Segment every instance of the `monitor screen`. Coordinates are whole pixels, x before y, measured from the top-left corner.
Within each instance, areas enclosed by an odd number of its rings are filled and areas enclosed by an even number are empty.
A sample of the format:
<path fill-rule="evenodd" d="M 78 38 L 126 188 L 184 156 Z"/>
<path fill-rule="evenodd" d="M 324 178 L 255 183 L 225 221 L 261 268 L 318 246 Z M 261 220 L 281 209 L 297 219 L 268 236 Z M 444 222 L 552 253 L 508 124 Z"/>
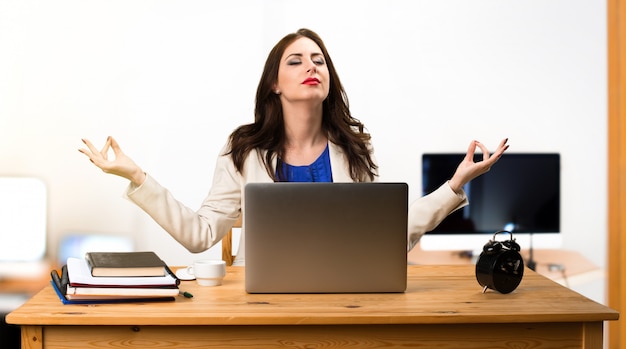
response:
<path fill-rule="evenodd" d="M 0 176 L 0 279 L 14 277 L 38 277 L 49 271 L 49 264 L 45 263 L 47 228 L 47 189 L 45 183 L 38 178 L 22 177 L 8 177 Z"/>
<path fill-rule="evenodd" d="M 47 188 L 43 181 L 37 178 L 21 177 L 0 177 L 0 262 L 24 262 L 41 260 L 44 256 L 46 251 L 47 203 Z"/>
<path fill-rule="evenodd" d="M 435 229 L 427 234 L 474 234 L 485 233 L 492 234 L 500 230 L 522 233 L 560 233 L 560 155 L 555 153 L 506 153 L 487 173 L 474 179 L 464 187 L 470 204 L 452 213 Z M 423 154 L 422 173 L 423 194 L 428 194 L 451 177 L 465 154 Z M 483 155 L 478 154 L 475 161 L 479 161 Z"/>

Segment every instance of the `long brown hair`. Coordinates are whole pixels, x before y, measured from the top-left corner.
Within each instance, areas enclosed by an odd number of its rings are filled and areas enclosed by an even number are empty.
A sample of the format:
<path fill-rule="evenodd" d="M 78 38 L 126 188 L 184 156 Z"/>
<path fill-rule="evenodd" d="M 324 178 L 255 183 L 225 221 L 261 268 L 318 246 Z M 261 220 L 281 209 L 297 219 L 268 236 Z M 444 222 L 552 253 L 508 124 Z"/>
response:
<path fill-rule="evenodd" d="M 287 47 L 296 40 L 302 37 L 309 38 L 319 46 L 324 56 L 330 74 L 330 86 L 329 93 L 323 104 L 322 128 L 327 134 L 330 141 L 338 145 L 343 151 L 348 161 L 351 178 L 355 181 L 373 180 L 376 175 L 377 166 L 372 159 L 368 145 L 371 136 L 364 131 L 364 125 L 350 114 L 348 99 L 324 43 L 316 33 L 307 29 L 301 29 L 294 33 L 288 34 L 277 43 L 269 54 L 256 92 L 255 119 L 254 123 L 243 125 L 237 128 L 230 136 L 230 150 L 225 154 L 231 154 L 235 166 L 238 171 L 242 172 L 244 162 L 248 154 L 255 148 L 266 151 L 266 157 L 262 159 L 268 174 L 274 181 L 278 181 L 275 169 L 271 162 L 276 155 L 280 159 L 284 154 L 284 147 L 286 140 L 281 102 L 278 95 L 273 92 L 273 87 L 277 81 L 280 62 L 282 56 Z"/>

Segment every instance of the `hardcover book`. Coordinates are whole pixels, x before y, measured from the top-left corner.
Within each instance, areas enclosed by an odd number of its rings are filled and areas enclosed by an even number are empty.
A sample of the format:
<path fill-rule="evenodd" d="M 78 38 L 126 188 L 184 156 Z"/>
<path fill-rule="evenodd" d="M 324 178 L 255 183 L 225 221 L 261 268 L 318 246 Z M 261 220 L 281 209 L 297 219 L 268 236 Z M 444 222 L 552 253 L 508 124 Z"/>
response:
<path fill-rule="evenodd" d="M 119 277 L 136 277 L 141 276 L 145 277 L 154 276 L 162 276 L 166 275 L 166 265 L 153 251 L 144 251 L 142 252 L 90 252 L 86 253 L 85 258 L 90 268 L 92 276 Z"/>
<path fill-rule="evenodd" d="M 67 281 L 68 285 L 75 287 L 154 287 L 178 285 L 180 281 L 176 277 L 171 270 L 165 276 L 151 277 L 145 277 L 141 276 L 137 277 L 94 277 L 91 273 L 89 265 L 84 258 L 75 258 L 69 257 L 66 265 L 69 279 Z"/>

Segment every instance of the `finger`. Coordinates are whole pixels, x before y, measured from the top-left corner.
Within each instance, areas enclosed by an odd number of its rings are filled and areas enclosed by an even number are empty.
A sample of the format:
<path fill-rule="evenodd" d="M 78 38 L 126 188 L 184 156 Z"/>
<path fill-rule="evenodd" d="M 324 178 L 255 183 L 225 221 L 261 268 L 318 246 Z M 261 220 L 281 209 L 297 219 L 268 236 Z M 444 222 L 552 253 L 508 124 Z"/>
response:
<path fill-rule="evenodd" d="M 477 141 L 473 140 L 468 147 L 467 154 L 466 152 L 465 160 L 472 162 L 473 162 L 474 155 Z"/>
<path fill-rule="evenodd" d="M 81 139 L 82 141 L 88 148 L 91 153 L 98 153 L 97 149 L 95 147 L 88 139 Z"/>
<path fill-rule="evenodd" d="M 480 148 L 483 155 L 483 161 L 488 160 L 490 156 L 489 150 L 488 149 L 485 145 L 480 142 L 476 141 L 476 145 Z"/>
<path fill-rule="evenodd" d="M 110 143 L 107 139 L 107 141 L 101 150 L 99 154 L 101 155 L 102 159 L 107 160 L 108 160 L 108 155 L 110 147 Z"/>
<path fill-rule="evenodd" d="M 493 166 L 501 157 L 506 150 L 510 147 L 506 144 L 508 140 L 509 139 L 505 139 L 500 142 L 500 143 L 498 147 L 494 153 L 491 156 L 488 161 L 489 165 L 489 167 Z"/>
<path fill-rule="evenodd" d="M 117 155 L 122 153 L 121 149 L 118 143 L 113 137 L 109 137 L 111 147 L 116 155 L 117 157 Z"/>
<path fill-rule="evenodd" d="M 88 157 L 90 157 L 89 151 L 88 150 L 83 148 L 79 148 L 78 151 L 83 154 L 87 156 Z"/>
<path fill-rule="evenodd" d="M 102 154 L 106 154 L 106 152 L 108 152 L 110 145 L 111 144 L 110 137 L 107 137 L 107 141 L 106 139 L 105 143 L 100 152 Z"/>
<path fill-rule="evenodd" d="M 502 140 L 498 147 L 498 150 L 497 148 L 495 153 L 494 151 L 494 156 L 498 158 L 509 148 L 509 147 L 508 143 L 507 145 L 508 139 L 507 137 L 506 139 Z"/>

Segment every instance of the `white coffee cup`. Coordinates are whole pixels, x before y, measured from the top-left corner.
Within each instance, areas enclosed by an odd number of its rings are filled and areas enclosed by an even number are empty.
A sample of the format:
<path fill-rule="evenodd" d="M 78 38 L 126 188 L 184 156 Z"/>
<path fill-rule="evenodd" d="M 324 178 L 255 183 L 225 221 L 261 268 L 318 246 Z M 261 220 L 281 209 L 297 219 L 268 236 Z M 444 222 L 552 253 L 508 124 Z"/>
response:
<path fill-rule="evenodd" d="M 187 273 L 195 276 L 197 283 L 202 286 L 218 286 L 222 284 L 222 281 L 226 274 L 226 263 L 222 260 L 203 259 L 201 260 L 194 261 L 193 265 L 187 267 Z"/>

